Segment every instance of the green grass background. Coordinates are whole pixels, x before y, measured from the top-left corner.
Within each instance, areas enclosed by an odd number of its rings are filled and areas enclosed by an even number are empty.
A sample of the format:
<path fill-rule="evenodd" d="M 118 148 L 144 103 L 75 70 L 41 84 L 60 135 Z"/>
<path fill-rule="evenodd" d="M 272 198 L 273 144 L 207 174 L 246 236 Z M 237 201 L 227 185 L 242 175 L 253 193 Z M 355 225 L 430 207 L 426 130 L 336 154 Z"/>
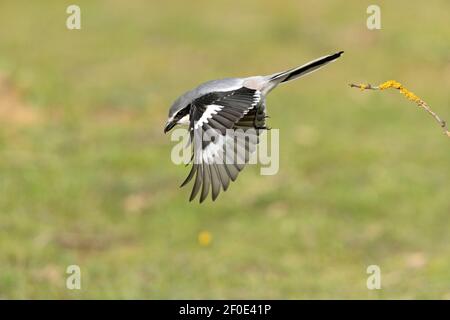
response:
<path fill-rule="evenodd" d="M 375 299 L 398 298 L 450 298 L 450 146 L 433 119 L 395 92 L 362 92 L 347 87 L 348 82 L 380 83 L 389 79 L 397 79 L 430 104 L 437 113 L 450 120 L 450 53 L 449 1 L 377 1 L 381 8 L 382 30 L 370 31 L 366 28 L 366 8 L 374 1 L 162 1 L 76 0 L 82 11 L 82 31 L 68 31 L 65 26 L 67 6 L 75 1 L 9 1 L 0 3 L 0 74 L 3 79 L 3 101 L 0 94 L 0 111 L 12 102 L 19 115 L 11 111 L 0 113 L 0 298 L 352 298 Z M 189 171 L 170 162 L 171 141 L 162 131 L 169 106 L 179 94 L 208 79 L 273 73 L 338 50 L 347 52 L 339 61 L 302 80 L 286 84 L 269 95 L 270 126 L 280 129 L 280 170 L 276 176 L 260 176 L 258 166 L 248 166 L 236 182 L 214 203 L 209 200 L 202 204 L 187 202 L 190 190 L 177 188 Z M 66 290 L 66 266 L 74 264 L 81 266 L 82 290 Z M 372 264 L 381 266 L 382 290 L 366 290 L 366 267 Z M 213 236 L 210 246 L 200 246 L 196 236 L 205 229 Z"/>

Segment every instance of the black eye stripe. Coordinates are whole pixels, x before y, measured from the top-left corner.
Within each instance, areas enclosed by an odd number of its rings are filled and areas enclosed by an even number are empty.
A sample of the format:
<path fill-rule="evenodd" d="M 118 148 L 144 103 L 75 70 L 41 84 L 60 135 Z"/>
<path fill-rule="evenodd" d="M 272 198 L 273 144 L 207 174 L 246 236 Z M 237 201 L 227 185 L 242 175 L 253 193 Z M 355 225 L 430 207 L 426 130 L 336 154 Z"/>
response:
<path fill-rule="evenodd" d="M 187 106 L 181 110 L 176 114 L 175 118 L 178 120 L 182 118 L 186 115 L 189 114 L 190 110 L 190 105 Z"/>

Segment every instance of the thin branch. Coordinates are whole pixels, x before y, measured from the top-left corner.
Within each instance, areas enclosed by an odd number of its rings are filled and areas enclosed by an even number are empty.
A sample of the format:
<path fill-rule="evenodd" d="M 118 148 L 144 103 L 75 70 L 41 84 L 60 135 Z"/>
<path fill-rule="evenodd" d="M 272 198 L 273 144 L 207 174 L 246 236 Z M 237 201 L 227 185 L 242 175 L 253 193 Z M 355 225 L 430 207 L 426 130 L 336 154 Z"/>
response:
<path fill-rule="evenodd" d="M 393 88 L 399 90 L 404 96 L 410 100 L 415 102 L 419 107 L 423 109 L 433 117 L 440 126 L 446 135 L 450 138 L 450 132 L 445 121 L 440 118 L 430 107 L 427 103 L 411 92 L 398 82 L 394 80 L 390 80 L 381 84 L 378 86 L 373 86 L 370 84 L 349 84 L 350 87 L 354 88 L 358 88 L 362 91 L 367 89 L 368 90 L 384 90 L 389 88 Z"/>
<path fill-rule="evenodd" d="M 379 90 L 379 87 L 375 87 L 370 84 L 358 84 L 360 85 L 354 84 L 349 84 L 350 87 L 353 87 L 361 89 L 361 91 L 368 89 L 369 90 Z"/>

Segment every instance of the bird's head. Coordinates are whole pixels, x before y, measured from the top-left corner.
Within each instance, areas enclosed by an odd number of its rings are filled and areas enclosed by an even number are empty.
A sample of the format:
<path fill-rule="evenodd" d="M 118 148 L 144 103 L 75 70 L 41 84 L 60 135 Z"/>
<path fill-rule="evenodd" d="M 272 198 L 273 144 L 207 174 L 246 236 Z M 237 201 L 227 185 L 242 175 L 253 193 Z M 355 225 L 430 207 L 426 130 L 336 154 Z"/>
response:
<path fill-rule="evenodd" d="M 190 106 L 182 96 L 173 103 L 169 111 L 168 118 L 164 128 L 164 133 L 166 133 L 178 124 L 189 124 L 189 120 Z"/>

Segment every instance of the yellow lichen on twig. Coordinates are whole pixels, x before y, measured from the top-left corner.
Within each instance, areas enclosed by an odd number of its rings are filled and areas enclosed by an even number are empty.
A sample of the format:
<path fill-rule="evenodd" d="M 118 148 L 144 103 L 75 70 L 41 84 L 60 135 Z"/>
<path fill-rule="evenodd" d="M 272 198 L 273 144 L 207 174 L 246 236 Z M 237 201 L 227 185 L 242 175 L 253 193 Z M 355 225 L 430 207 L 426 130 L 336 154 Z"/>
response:
<path fill-rule="evenodd" d="M 447 136 L 450 137 L 450 132 L 447 127 L 446 122 L 439 117 L 434 111 L 432 111 L 428 104 L 413 93 L 407 89 L 400 83 L 394 80 L 390 80 L 383 83 L 378 86 L 373 86 L 370 84 L 350 84 L 350 87 L 358 88 L 362 91 L 367 90 L 365 89 L 372 90 L 383 90 L 391 88 L 396 89 L 408 99 L 416 103 L 420 107 L 430 114 L 439 124 Z"/>

